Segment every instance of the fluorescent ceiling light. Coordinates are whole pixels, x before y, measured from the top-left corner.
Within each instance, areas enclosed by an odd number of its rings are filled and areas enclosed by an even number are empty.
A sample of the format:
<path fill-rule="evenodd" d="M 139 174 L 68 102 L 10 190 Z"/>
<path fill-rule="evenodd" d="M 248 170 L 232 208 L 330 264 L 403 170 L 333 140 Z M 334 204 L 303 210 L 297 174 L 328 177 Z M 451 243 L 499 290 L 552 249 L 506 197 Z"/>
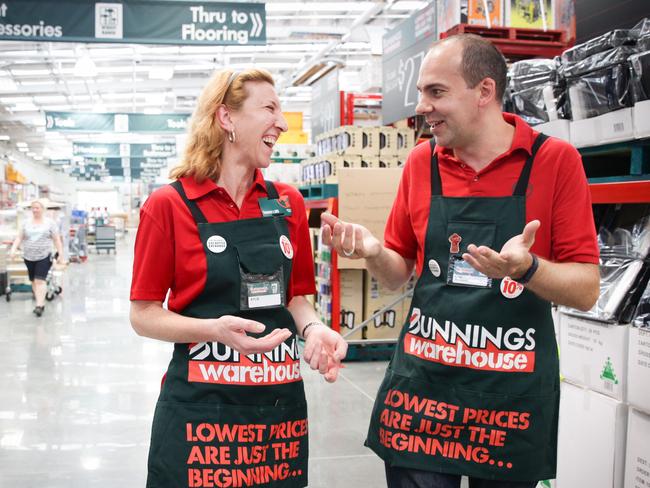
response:
<path fill-rule="evenodd" d="M 21 142 L 23 141 L 20 142 L 16 142 L 16 146 L 19 147 L 26 147 L 29 145 L 25 142 Z"/>
<path fill-rule="evenodd" d="M 416 1 L 398 0 L 398 1 L 389 6 L 387 10 L 408 10 L 406 11 L 420 10 L 426 6 L 431 2 L 423 1 Z"/>
<path fill-rule="evenodd" d="M 336 12 L 340 11 L 347 12 L 363 12 L 375 5 L 375 2 L 348 2 L 333 1 L 329 2 L 280 2 L 266 3 L 266 12 L 297 12 L 301 11 L 318 12 Z"/>
<path fill-rule="evenodd" d="M 143 113 L 147 114 L 152 115 L 162 114 L 162 110 L 158 108 L 154 108 L 148 107 L 143 110 Z"/>
<path fill-rule="evenodd" d="M 0 92 L 8 92 L 17 91 L 18 87 L 16 83 L 10 78 L 6 77 L 0 77 Z"/>
<path fill-rule="evenodd" d="M 93 60 L 88 55 L 84 55 L 79 58 L 75 64 L 74 69 L 74 76 L 81 77 L 93 77 L 97 75 L 97 68 Z"/>
<path fill-rule="evenodd" d="M 148 75 L 150 79 L 167 81 L 172 79 L 174 75 L 174 66 L 156 66 L 149 69 Z"/>
<path fill-rule="evenodd" d="M 11 69 L 10 71 L 13 76 L 44 76 L 51 75 L 51 70 L 47 69 Z"/>
<path fill-rule="evenodd" d="M 64 102 L 68 101 L 64 95 L 36 95 L 33 97 L 34 101 L 40 104 L 49 103 Z"/>
<path fill-rule="evenodd" d="M 15 112 L 20 111 L 38 111 L 39 109 L 37 106 L 32 103 L 19 103 L 14 106 L 9 108 L 13 111 Z"/>
<path fill-rule="evenodd" d="M 18 151 L 23 152 L 28 152 L 29 150 L 28 148 L 24 147 L 20 147 L 19 146 Z"/>
<path fill-rule="evenodd" d="M 6 141 L 10 140 L 10 136 L 9 135 L 1 134 L 0 135 L 0 140 L 2 141 Z"/>

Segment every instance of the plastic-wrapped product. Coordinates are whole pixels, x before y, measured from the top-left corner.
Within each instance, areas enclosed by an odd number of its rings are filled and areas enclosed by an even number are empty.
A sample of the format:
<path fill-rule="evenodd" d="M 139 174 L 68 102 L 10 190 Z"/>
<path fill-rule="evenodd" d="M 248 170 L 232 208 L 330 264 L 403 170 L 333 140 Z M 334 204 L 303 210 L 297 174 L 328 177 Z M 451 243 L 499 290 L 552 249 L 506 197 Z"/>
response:
<path fill-rule="evenodd" d="M 634 46 L 638 37 L 638 31 L 634 31 L 630 29 L 617 29 L 606 33 L 575 46 L 563 52 L 562 57 L 562 63 L 566 65 L 578 62 L 587 58 L 595 54 L 610 50 L 622 46 Z"/>
<path fill-rule="evenodd" d="M 564 79 L 558 75 L 559 60 L 555 59 L 533 59 L 516 62 L 512 64 L 508 73 L 509 83 L 509 108 L 516 114 L 520 116 L 529 124 L 537 124 L 560 118 L 570 118 L 570 113 L 568 106 Z"/>
<path fill-rule="evenodd" d="M 648 260 L 650 253 L 650 216 L 646 216 L 629 228 L 618 228 L 612 233 L 602 228 L 598 235 L 601 252 L 600 273 L 601 277 L 600 288 L 600 295 L 594 307 L 589 312 L 582 312 L 562 307 L 566 312 L 598 320 L 610 322 L 627 323 L 631 322 L 640 299 L 650 279 L 650 264 Z"/>
<path fill-rule="evenodd" d="M 648 50 L 641 53 L 630 56 L 629 61 L 631 69 L 631 80 L 633 101 L 636 102 L 650 99 L 650 45 Z M 650 36 L 648 38 L 650 41 Z"/>
<path fill-rule="evenodd" d="M 646 288 L 640 300 L 637 308 L 635 313 L 635 317 L 633 323 L 636 327 L 650 328 L 650 283 Z"/>
<path fill-rule="evenodd" d="M 599 53 L 570 65 L 565 65 L 563 70 L 567 80 L 567 86 L 573 119 L 577 120 L 597 116 L 609 112 L 632 106 L 633 100 L 630 88 L 630 72 L 628 57 L 634 53 L 634 48 L 625 46 Z"/>

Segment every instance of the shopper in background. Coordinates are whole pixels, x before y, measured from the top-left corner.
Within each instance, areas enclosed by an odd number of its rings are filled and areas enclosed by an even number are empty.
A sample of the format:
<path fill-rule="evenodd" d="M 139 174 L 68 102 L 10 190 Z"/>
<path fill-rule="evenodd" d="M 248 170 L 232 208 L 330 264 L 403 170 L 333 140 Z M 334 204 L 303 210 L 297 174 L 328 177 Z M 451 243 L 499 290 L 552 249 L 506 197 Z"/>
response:
<path fill-rule="evenodd" d="M 418 278 L 409 315 L 376 400 L 366 444 L 384 460 L 389 488 L 459 487 L 461 475 L 470 476 L 470 487 L 534 488 L 538 480 L 555 478 L 559 389 L 559 365 L 550 302 L 588 311 L 599 296 L 598 250 L 588 188 L 579 153 L 564 141 L 540 135 L 518 117 L 500 111 L 506 80 L 506 63 L 492 43 L 473 35 L 449 37 L 434 44 L 423 60 L 417 85 L 421 97 L 415 111 L 424 117 L 434 136 L 430 144 L 419 144 L 409 155 L 387 225 L 384 245 L 363 226 L 340 221 L 330 214 L 323 215 L 323 241 L 345 256 L 366 259 L 367 268 L 381 282 L 394 289 L 406 282 L 415 266 Z"/>
<path fill-rule="evenodd" d="M 26 221 L 20 230 L 10 250 L 10 256 L 14 257 L 22 242 L 23 248 L 23 258 L 28 270 L 28 274 L 32 287 L 36 303 L 33 313 L 38 317 L 42 316 L 45 306 L 45 300 L 47 289 L 47 276 L 52 264 L 52 250 L 53 244 L 58 254 L 57 260 L 62 264 L 64 259 L 62 240 L 57 225 L 52 219 L 45 217 L 46 204 L 44 200 L 34 200 L 31 204 L 32 219 Z"/>
<path fill-rule="evenodd" d="M 342 337 L 320 322 L 305 296 L 315 292 L 314 269 L 304 202 L 298 191 L 288 185 L 265 181 L 260 170 L 269 166 L 274 145 L 287 127 L 270 73 L 252 68 L 241 72 L 218 71 L 206 85 L 194 113 L 184 158 L 170 176 L 177 181 L 152 193 L 142 206 L 136 243 L 131 298 L 131 323 L 139 335 L 176 343 L 154 416 L 147 487 L 198 486 L 204 479 L 235 480 L 239 473 L 259 472 L 260 486 L 303 487 L 307 485 L 307 414 L 297 341 L 298 336 L 305 338 L 304 360 L 333 382 L 348 347 Z M 168 309 L 162 306 L 169 289 Z"/>

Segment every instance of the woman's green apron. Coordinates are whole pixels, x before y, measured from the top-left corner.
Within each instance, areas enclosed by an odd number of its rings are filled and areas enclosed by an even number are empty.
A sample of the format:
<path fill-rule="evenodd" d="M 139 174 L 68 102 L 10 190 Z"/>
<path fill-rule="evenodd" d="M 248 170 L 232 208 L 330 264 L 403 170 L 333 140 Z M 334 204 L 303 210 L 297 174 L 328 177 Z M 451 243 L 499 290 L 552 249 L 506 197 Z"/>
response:
<path fill-rule="evenodd" d="M 291 274 L 293 251 L 285 218 L 292 212 L 279 201 L 277 191 L 271 183 L 265 183 L 269 197 L 258 200 L 264 217 L 209 224 L 195 202 L 187 198 L 179 181 L 172 184 L 184 200 L 196 221 L 207 261 L 207 275 L 204 291 L 180 314 L 197 318 L 217 318 L 224 315 L 232 315 L 261 322 L 266 326 L 265 335 L 277 328 L 287 328 L 292 331 L 291 337 L 271 352 L 245 356 L 221 343 L 176 344 L 155 411 L 149 457 L 148 488 L 206 487 L 237 487 L 241 486 L 299 488 L 307 485 L 308 436 L 307 413 L 294 320 L 286 307 L 287 289 Z"/>

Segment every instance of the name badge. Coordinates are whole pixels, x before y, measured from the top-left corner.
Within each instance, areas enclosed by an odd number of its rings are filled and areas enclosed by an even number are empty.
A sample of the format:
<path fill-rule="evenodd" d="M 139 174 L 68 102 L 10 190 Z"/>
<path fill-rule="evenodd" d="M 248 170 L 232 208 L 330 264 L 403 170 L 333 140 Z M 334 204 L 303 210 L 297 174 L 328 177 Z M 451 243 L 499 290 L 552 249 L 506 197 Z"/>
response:
<path fill-rule="evenodd" d="M 492 279 L 475 269 L 468 263 L 464 261 L 460 255 L 450 255 L 449 268 L 447 283 L 450 285 L 486 288 L 491 288 L 492 284 Z"/>
<path fill-rule="evenodd" d="M 292 210 L 289 204 L 288 199 L 278 199 L 260 198 L 258 201 L 263 217 L 284 216 L 292 216 Z"/>
<path fill-rule="evenodd" d="M 278 306 L 282 304 L 282 298 L 280 282 L 278 281 L 267 281 L 263 282 L 246 283 L 247 289 L 248 307 L 249 309 Z"/>

